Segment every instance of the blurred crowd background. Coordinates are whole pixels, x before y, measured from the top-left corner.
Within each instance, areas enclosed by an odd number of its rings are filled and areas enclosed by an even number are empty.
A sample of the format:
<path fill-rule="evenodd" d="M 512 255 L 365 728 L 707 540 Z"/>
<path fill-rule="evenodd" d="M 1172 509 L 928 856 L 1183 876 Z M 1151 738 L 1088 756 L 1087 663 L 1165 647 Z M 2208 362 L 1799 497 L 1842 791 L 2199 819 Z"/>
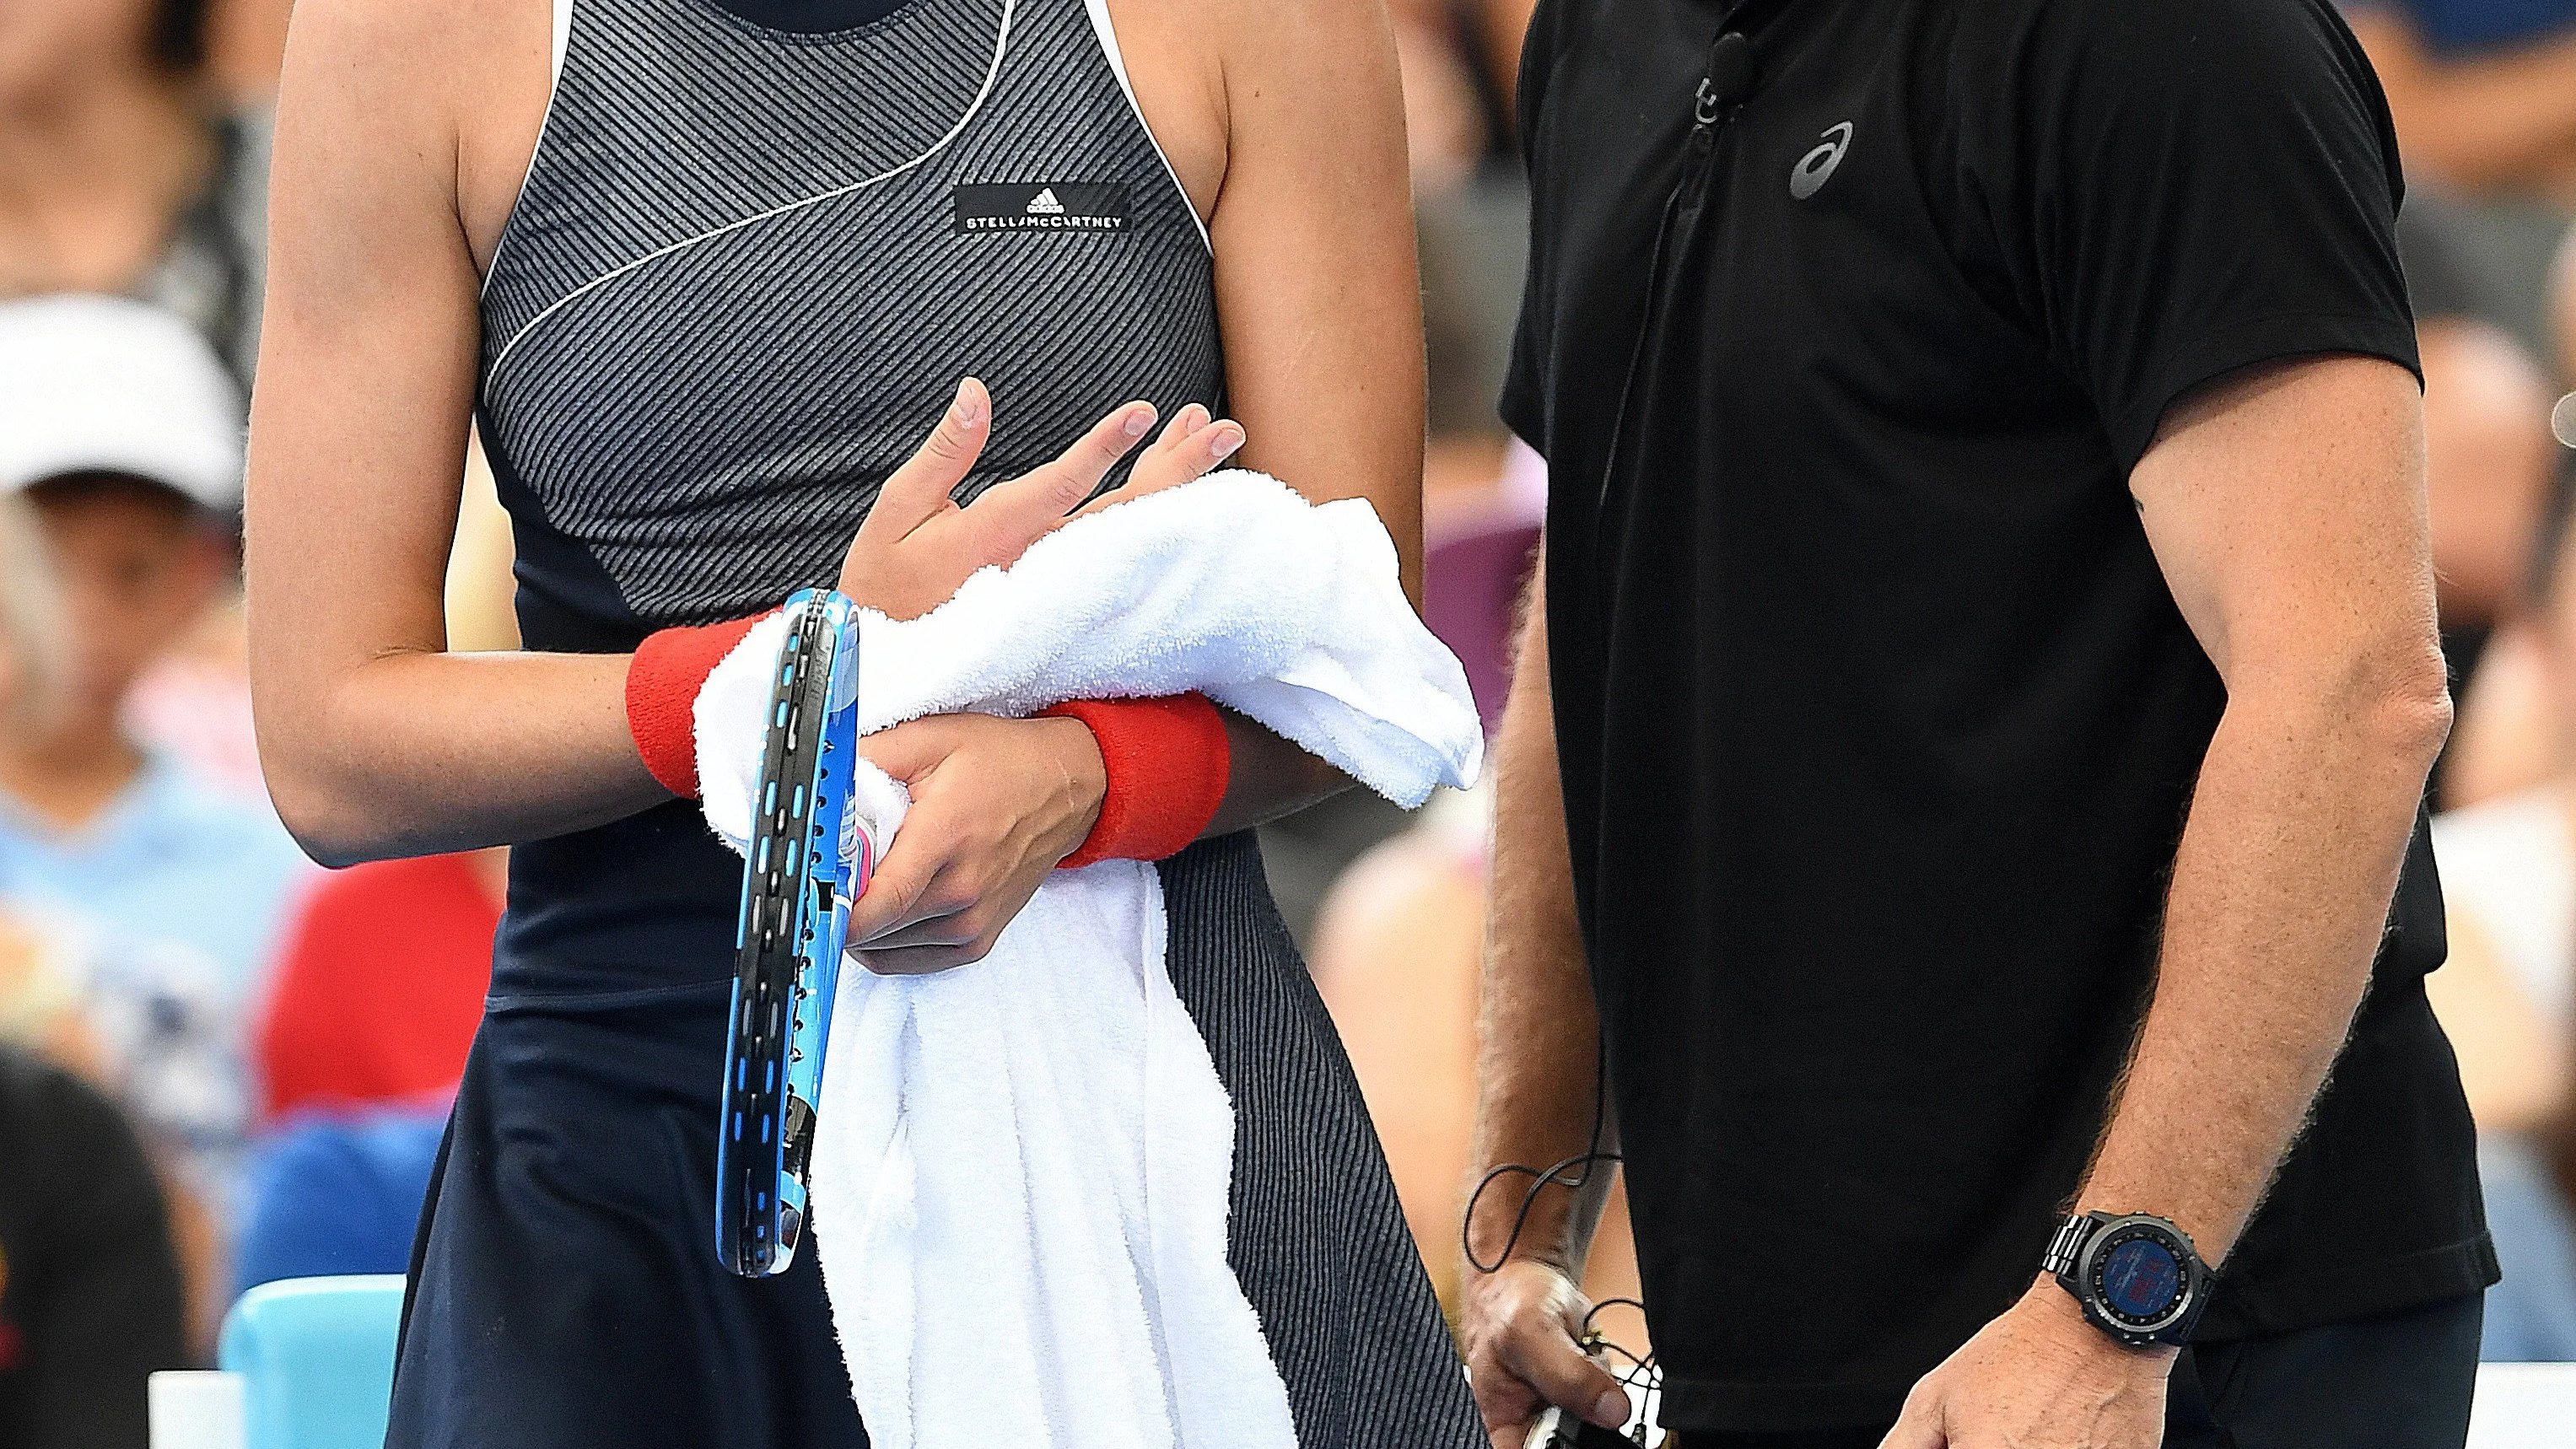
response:
<path fill-rule="evenodd" d="M 222 1310 L 249 1284 L 310 1273 L 399 1271 L 485 988 L 507 864 L 502 850 L 321 872 L 294 850 L 267 805 L 251 740 L 238 565 L 240 422 L 254 364 L 261 290 L 266 126 L 291 0 L 13 0 L 0 7 L 0 1446 L 141 1445 L 144 1373 L 207 1361 Z M 2576 554 L 2569 451 L 2552 440 L 2551 409 L 2576 378 L 2576 0 L 2352 0 L 2344 6 L 2390 93 L 2411 180 L 2401 237 L 2422 331 L 2433 540 L 2460 724 L 2431 786 L 2452 959 L 2431 981 L 2478 1115 L 2489 1210 L 2508 1276 L 2488 1306 L 2489 1358 L 2576 1360 L 2576 1112 L 2568 1069 L 2576 1019 Z M 1466 662 L 1490 723 L 1507 681 L 1509 623 L 1546 497 L 1545 469 L 1494 416 L 1526 247 L 1511 93 L 1531 0 L 1390 0 L 1403 61 L 1431 364 L 1427 613 Z M 1448 795 L 1410 817 L 1357 792 L 1264 831 L 1274 887 L 1352 1053 L 1433 1281 L 1454 1303 L 1470 1141 L 1487 815 L 1478 795 Z M 473 457 L 449 586 L 452 648 L 513 648 L 507 519 Z M 1614 1205 L 1591 1271 L 1596 1297 L 1634 1291 L 1623 1213 Z M 1642 1352 L 1645 1327 L 1632 1315 L 1604 1326 Z"/>

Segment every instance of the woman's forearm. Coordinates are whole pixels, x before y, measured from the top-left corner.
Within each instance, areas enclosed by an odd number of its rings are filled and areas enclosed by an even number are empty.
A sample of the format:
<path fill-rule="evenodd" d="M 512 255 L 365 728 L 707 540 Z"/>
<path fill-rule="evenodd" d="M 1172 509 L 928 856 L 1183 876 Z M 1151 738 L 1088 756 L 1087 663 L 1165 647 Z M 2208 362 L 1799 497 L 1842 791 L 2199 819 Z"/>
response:
<path fill-rule="evenodd" d="M 1224 713 L 1230 754 L 1230 768 L 1225 795 L 1201 838 L 1221 836 L 1275 820 L 1333 797 L 1354 784 L 1349 776 L 1255 722 L 1229 711 Z"/>
<path fill-rule="evenodd" d="M 354 670 L 326 692 L 321 706 L 290 719 L 261 710 L 263 749 L 279 814 L 308 852 L 326 864 L 461 850 L 539 838 L 606 823 L 671 798 L 645 769 L 627 725 L 624 700 L 629 655 L 447 654 L 391 653 Z M 1348 776 L 1256 723 L 1230 712 L 1225 716 L 1231 765 L 1225 796 L 1204 834 L 1215 837 L 1259 825 L 1328 799 L 1353 785 Z"/>
<path fill-rule="evenodd" d="M 629 655 L 394 653 L 361 664 L 330 683 L 302 710 L 260 703 L 261 740 L 273 796 L 285 825 L 317 860 L 333 865 L 536 839 L 603 824 L 672 797 L 645 769 L 626 724 L 624 694 Z"/>

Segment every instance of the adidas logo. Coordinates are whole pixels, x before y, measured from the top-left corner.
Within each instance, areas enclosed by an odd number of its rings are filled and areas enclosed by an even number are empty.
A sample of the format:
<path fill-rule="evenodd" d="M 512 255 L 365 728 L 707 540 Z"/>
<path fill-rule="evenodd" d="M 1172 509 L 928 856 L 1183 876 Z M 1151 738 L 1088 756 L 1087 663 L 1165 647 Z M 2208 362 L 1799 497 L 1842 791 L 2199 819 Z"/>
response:
<path fill-rule="evenodd" d="M 1026 206 L 1025 213 L 1032 216 L 1045 215 L 1064 215 L 1068 209 L 1057 197 L 1054 190 L 1050 187 L 1041 190 Z"/>

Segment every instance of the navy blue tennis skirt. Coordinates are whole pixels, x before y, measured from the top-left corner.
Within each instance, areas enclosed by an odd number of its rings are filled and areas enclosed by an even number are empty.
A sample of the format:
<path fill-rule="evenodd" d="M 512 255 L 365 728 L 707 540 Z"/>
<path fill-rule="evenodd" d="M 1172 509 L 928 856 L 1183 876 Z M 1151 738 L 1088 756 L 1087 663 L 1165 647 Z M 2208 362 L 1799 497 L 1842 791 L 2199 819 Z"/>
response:
<path fill-rule="evenodd" d="M 700 963 L 691 984 L 616 991 L 521 991 L 499 976 L 465 1074 L 417 1238 L 393 1397 L 389 1449 L 561 1449 L 673 1445 L 701 1449 L 842 1449 L 866 1444 L 831 1328 L 811 1247 L 780 1277 L 748 1281 L 725 1272 L 713 1252 L 715 1133 L 729 988 L 729 963 Z M 1303 1449 L 1475 1449 L 1486 1443 L 1344 1052 L 1270 898 L 1249 832 L 1197 845 L 1162 866 L 1171 929 L 1168 965 L 1236 1105 L 1237 1139 L 1228 1255 L 1282 1370 Z"/>

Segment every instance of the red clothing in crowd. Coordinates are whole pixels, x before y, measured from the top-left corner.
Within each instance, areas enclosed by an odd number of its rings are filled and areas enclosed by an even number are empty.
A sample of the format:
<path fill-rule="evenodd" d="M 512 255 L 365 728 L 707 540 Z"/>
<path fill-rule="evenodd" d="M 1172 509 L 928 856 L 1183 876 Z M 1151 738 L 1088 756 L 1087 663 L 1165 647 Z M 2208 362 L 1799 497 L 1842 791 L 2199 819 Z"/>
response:
<path fill-rule="evenodd" d="M 270 1121 L 302 1107 L 365 1104 L 413 1098 L 455 1087 L 482 1012 L 500 910 L 466 854 L 364 864 L 333 874 L 320 885 L 297 914 L 257 1036 L 265 1115 Z"/>

